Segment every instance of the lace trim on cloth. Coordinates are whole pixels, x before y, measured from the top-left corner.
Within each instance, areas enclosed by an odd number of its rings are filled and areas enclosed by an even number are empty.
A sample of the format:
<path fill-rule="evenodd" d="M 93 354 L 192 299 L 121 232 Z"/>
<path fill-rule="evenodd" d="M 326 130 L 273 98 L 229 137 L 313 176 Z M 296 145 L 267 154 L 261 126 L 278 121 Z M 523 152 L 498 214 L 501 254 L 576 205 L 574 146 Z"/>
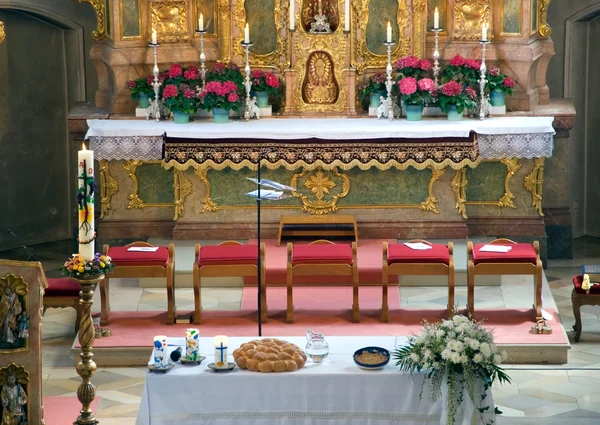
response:
<path fill-rule="evenodd" d="M 534 158 L 551 157 L 553 149 L 553 133 L 528 133 L 526 134 L 503 134 L 491 135 L 479 134 L 479 149 L 481 159 L 494 159 L 511 158 L 530 159 Z"/>
<path fill-rule="evenodd" d="M 151 420 L 182 422 L 197 421 L 222 420 L 243 420 L 247 421 L 256 420 L 286 419 L 307 420 L 349 420 L 353 419 L 387 421 L 394 423 L 399 421 L 417 423 L 439 423 L 441 419 L 441 415 L 433 415 L 413 413 L 377 412 L 292 412 L 284 411 L 266 412 L 229 412 L 207 413 L 179 413 L 157 414 L 151 415 Z"/>
<path fill-rule="evenodd" d="M 149 161 L 162 159 L 163 136 L 128 136 L 116 137 L 90 136 L 90 149 L 94 151 L 94 155 L 97 160 L 140 160 Z"/>

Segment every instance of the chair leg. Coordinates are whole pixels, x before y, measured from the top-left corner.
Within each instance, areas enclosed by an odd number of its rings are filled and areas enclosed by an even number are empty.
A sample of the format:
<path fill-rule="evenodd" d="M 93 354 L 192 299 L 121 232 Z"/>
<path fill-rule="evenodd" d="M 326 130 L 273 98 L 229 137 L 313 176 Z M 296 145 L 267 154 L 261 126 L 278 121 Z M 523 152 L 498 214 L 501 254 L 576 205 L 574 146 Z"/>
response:
<path fill-rule="evenodd" d="M 286 319 L 287 323 L 293 323 L 294 321 L 293 293 L 293 274 L 290 263 L 288 263 L 287 276 L 287 304 Z"/>
<path fill-rule="evenodd" d="M 360 323 L 360 317 L 359 296 L 359 281 L 358 268 L 356 262 L 354 262 L 353 267 L 353 323 Z"/>
<path fill-rule="evenodd" d="M 474 265 L 472 260 L 468 260 L 468 273 L 467 277 L 468 281 L 468 285 L 467 308 L 467 312 L 469 316 L 473 317 L 474 313 L 474 292 L 475 276 Z"/>
<path fill-rule="evenodd" d="M 266 272 L 264 264 L 263 265 L 261 269 L 261 285 L 262 287 L 261 292 L 262 322 L 266 323 L 268 319 L 268 312 L 267 303 L 266 288 L 267 290 L 266 283 Z"/>
<path fill-rule="evenodd" d="M 453 263 L 452 262 L 449 270 L 448 281 L 448 318 L 452 318 L 454 314 L 455 304 L 454 306 L 455 300 L 455 272 Z"/>
<path fill-rule="evenodd" d="M 575 320 L 575 324 L 573 328 L 575 332 L 574 338 L 575 342 L 579 342 L 582 330 L 582 325 L 580 309 L 581 307 L 581 302 L 574 289 L 573 289 L 571 298 L 572 300 L 572 304 L 573 312 Z"/>
<path fill-rule="evenodd" d="M 109 318 L 110 312 L 109 289 L 110 278 L 107 276 L 102 280 L 100 282 L 101 308 L 100 326 L 107 326 L 110 320 Z"/>
<path fill-rule="evenodd" d="M 389 309 L 388 292 L 389 276 L 387 267 L 386 263 L 383 268 L 382 279 L 382 299 L 381 322 L 387 323 L 389 320 Z"/>
<path fill-rule="evenodd" d="M 172 325 L 175 323 L 176 308 L 175 301 L 174 275 L 174 264 L 169 264 L 166 271 L 167 301 L 167 324 Z"/>
<path fill-rule="evenodd" d="M 193 323 L 197 325 L 201 325 L 201 311 L 202 307 L 201 302 L 201 279 L 198 267 L 194 264 L 193 273 L 194 300 L 194 306 L 195 306 L 194 310 Z"/>
<path fill-rule="evenodd" d="M 534 307 L 535 311 L 535 322 L 537 323 L 541 320 L 543 320 L 542 309 L 542 281 L 543 283 L 542 277 L 543 273 L 541 260 L 538 259 L 536 267 L 536 273 L 534 277 L 535 281 L 535 303 Z"/>

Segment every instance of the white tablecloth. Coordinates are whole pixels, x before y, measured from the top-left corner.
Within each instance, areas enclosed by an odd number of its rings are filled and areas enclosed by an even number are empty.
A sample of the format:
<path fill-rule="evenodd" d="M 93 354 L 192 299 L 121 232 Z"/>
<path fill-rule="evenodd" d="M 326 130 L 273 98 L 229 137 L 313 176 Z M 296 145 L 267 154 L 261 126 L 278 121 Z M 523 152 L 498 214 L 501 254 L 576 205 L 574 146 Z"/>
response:
<path fill-rule="evenodd" d="M 353 353 L 361 347 L 374 345 L 393 350 L 394 337 L 329 337 L 330 355 L 322 364 L 308 363 L 297 372 L 262 374 L 236 368 L 232 371 L 216 373 L 206 367 L 213 359 L 212 338 L 200 338 L 200 349 L 208 358 L 199 366 L 184 366 L 179 364 L 166 374 L 148 372 L 136 425 L 178 425 L 201 424 L 238 425 L 307 425 L 382 425 L 401 424 L 438 425 L 443 422 L 443 400 L 433 404 L 428 401 L 428 380 L 422 388 L 425 378 L 422 374 L 411 375 L 399 372 L 392 361 L 384 369 L 377 371 L 360 370 L 353 362 Z M 230 337 L 229 341 L 230 353 L 242 343 L 253 339 Z M 297 337 L 281 337 L 303 348 L 306 339 Z M 487 391 L 486 404 L 492 403 L 491 392 Z M 463 423 L 462 415 L 456 425 Z"/>

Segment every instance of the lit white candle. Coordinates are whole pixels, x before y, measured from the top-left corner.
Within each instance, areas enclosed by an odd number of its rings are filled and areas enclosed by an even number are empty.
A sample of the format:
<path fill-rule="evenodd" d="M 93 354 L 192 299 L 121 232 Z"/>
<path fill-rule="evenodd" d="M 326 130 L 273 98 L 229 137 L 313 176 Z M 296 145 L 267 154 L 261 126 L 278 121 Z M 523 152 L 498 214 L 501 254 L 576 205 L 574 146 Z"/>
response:
<path fill-rule="evenodd" d="M 485 24 L 483 24 L 482 29 L 482 41 L 486 41 L 487 39 L 487 25 Z"/>
<path fill-rule="evenodd" d="M 290 22 L 289 24 L 289 28 L 290 30 L 294 30 L 295 28 L 295 0 L 290 0 L 289 11 L 290 16 L 289 17 Z"/>
<path fill-rule="evenodd" d="M 345 28 L 344 26 L 345 31 L 350 31 L 350 0 L 345 0 Z"/>
<path fill-rule="evenodd" d="M 199 26 L 198 24 L 199 31 L 204 31 L 204 22 L 203 15 L 201 12 L 198 22 Z"/>
<path fill-rule="evenodd" d="M 247 22 L 244 31 L 244 42 L 248 44 L 249 42 L 250 44 L 249 30 L 249 26 Z"/>
<path fill-rule="evenodd" d="M 78 187 L 85 190 L 85 198 L 86 202 L 82 205 L 78 203 L 78 215 L 79 231 L 78 235 L 79 241 L 79 253 L 85 260 L 90 261 L 93 259 L 95 246 L 94 240 L 94 196 L 90 192 L 90 184 L 86 185 L 82 176 L 90 177 L 94 177 L 94 162 L 93 151 L 85 149 L 85 143 L 82 143 L 82 150 L 78 152 Z M 89 243 L 82 243 L 89 241 Z"/>
<path fill-rule="evenodd" d="M 433 27 L 434 29 L 438 29 L 440 28 L 439 23 L 439 12 L 437 7 L 436 6 L 434 13 L 434 23 Z"/>
<path fill-rule="evenodd" d="M 156 30 L 153 30 L 152 35 L 152 44 L 157 44 L 157 34 Z"/>
<path fill-rule="evenodd" d="M 391 43 L 392 41 L 392 29 L 391 24 L 392 23 L 388 22 L 387 29 L 387 39 L 386 39 L 388 43 Z"/>
<path fill-rule="evenodd" d="M 214 344 L 215 348 L 214 361 L 216 368 L 228 368 L 227 352 L 228 344 L 228 340 L 227 336 L 223 335 L 218 335 L 214 337 Z"/>

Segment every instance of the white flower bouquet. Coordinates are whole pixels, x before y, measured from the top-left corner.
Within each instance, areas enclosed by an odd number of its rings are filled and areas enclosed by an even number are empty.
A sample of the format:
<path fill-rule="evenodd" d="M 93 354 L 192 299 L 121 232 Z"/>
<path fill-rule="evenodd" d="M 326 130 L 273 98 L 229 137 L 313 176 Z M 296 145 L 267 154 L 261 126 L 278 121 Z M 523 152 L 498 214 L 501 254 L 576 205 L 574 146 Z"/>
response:
<path fill-rule="evenodd" d="M 481 322 L 475 322 L 462 315 L 455 315 L 452 319 L 432 324 L 425 321 L 423 332 L 416 337 L 410 338 L 408 346 L 399 347 L 393 354 L 396 364 L 401 370 L 412 373 L 425 373 L 431 382 L 429 397 L 431 402 L 435 402 L 442 396 L 442 385 L 447 384 L 446 415 L 446 424 L 454 425 L 458 408 L 463 401 L 465 392 L 481 414 L 487 412 L 491 406 L 481 407 L 485 394 L 495 380 L 501 383 L 510 383 L 510 378 L 499 365 L 507 358 L 506 352 L 500 353 L 494 343 L 492 333 L 484 328 Z M 478 381 L 483 383 L 483 394 L 475 394 Z"/>

